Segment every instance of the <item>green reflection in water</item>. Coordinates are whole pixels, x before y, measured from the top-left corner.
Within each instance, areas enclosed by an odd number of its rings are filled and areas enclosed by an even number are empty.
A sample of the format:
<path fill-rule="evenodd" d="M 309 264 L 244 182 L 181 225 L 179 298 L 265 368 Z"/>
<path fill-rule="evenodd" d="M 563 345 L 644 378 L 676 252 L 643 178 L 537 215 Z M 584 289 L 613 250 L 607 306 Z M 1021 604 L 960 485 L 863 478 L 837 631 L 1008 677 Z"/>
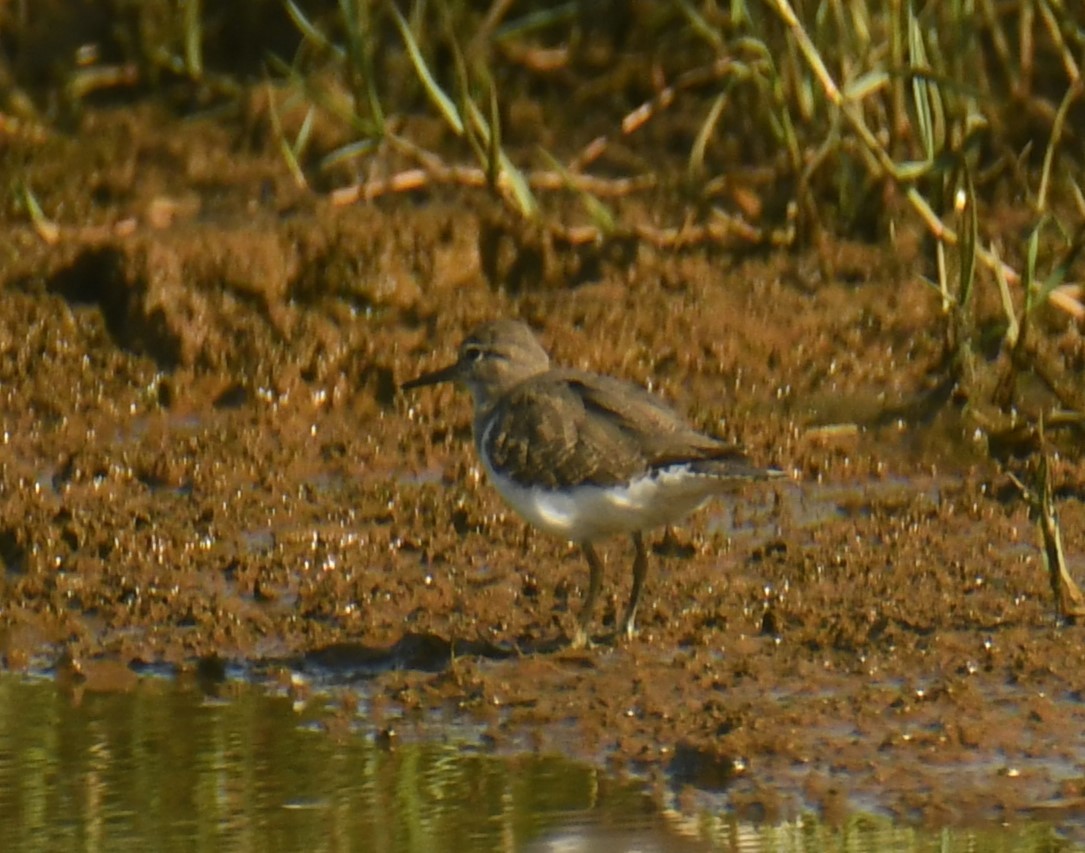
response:
<path fill-rule="evenodd" d="M 85 694 L 78 703 L 52 682 L 0 675 L 0 848 L 4 850 L 131 850 L 482 851 L 533 850 L 1000 851 L 1054 851 L 1074 848 L 1045 824 L 978 831 L 925 831 L 858 814 L 834 829 L 808 817 L 776 827 L 745 824 L 726 814 L 660 814 L 636 785 L 612 782 L 593 769 L 555 757 L 493 757 L 461 743 L 404 744 L 387 751 L 357 732 L 334 737 L 305 721 L 287 699 L 241 683 L 226 684 L 227 701 L 208 701 L 198 689 L 162 679 L 143 679 L 138 689 L 128 694 Z"/>
<path fill-rule="evenodd" d="M 357 733 L 335 739 L 316 727 L 303 725 L 288 699 L 231 682 L 228 701 L 207 701 L 201 693 L 162 679 L 145 679 L 133 694 L 85 694 L 77 705 L 52 682 L 3 676 L 0 685 L 0 848 L 107 851 L 157 849 L 446 851 L 519 849 L 552 826 L 588 809 L 644 816 L 647 800 L 634 786 L 602 783 L 594 770 L 558 758 L 532 757 L 500 759 L 459 744 L 405 744 L 387 751 Z"/>

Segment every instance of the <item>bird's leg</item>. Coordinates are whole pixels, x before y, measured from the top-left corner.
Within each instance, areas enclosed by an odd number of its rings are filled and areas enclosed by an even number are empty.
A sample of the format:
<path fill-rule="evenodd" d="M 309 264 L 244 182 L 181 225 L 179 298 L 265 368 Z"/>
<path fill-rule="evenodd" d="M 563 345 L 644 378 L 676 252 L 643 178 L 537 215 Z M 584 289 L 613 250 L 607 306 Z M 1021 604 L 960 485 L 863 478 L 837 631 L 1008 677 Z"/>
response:
<path fill-rule="evenodd" d="M 588 635 L 587 630 L 590 623 L 595 602 L 602 584 L 603 574 L 603 565 L 593 547 L 589 542 L 583 542 L 581 547 L 590 569 L 589 588 L 578 618 L 578 624 L 572 644 L 574 648 L 582 648 L 588 644 Z"/>
<path fill-rule="evenodd" d="M 632 538 L 635 549 L 635 554 L 633 566 L 633 584 L 629 603 L 619 629 L 630 640 L 635 634 L 635 618 L 640 596 L 647 573 L 648 559 L 641 532 L 637 531 L 632 533 Z"/>

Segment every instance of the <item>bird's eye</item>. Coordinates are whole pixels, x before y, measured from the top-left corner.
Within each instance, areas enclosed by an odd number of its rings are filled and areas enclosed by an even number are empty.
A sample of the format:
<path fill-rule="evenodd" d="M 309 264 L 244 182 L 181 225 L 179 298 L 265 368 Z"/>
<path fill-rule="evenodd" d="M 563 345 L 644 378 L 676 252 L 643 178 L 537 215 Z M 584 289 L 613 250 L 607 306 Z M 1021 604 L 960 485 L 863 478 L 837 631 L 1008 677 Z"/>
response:
<path fill-rule="evenodd" d="M 479 347 L 474 345 L 465 346 L 462 356 L 463 360 L 471 362 L 479 360 L 482 355 L 482 349 Z"/>

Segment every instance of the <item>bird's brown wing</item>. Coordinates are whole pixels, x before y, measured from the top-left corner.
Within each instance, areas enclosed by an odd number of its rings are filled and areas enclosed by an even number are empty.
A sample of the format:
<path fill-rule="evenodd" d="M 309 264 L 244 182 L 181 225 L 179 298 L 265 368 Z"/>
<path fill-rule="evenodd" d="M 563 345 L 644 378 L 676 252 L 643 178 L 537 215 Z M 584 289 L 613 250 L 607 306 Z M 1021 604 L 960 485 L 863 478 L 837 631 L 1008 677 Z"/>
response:
<path fill-rule="evenodd" d="M 747 479 L 752 471 L 737 448 L 695 431 L 664 402 L 635 385 L 607 377 L 575 371 L 554 371 L 526 380 L 506 395 L 493 412 L 500 424 L 485 436 L 486 451 L 495 465 L 520 482 L 538 481 L 553 489 L 586 483 L 604 486 L 624 483 L 639 475 L 672 464 L 730 466 L 738 479 Z M 702 472 L 719 476 L 723 469 Z"/>
<path fill-rule="evenodd" d="M 620 429 L 633 435 L 650 469 L 659 469 L 674 465 L 688 465 L 691 471 L 717 479 L 721 488 L 773 476 L 777 474 L 751 465 L 741 447 L 695 430 L 678 414 L 662 400 L 636 385 L 608 377 L 597 377 L 598 381 L 578 383 L 574 378 L 572 383 L 584 399 L 585 407 L 605 414 Z"/>

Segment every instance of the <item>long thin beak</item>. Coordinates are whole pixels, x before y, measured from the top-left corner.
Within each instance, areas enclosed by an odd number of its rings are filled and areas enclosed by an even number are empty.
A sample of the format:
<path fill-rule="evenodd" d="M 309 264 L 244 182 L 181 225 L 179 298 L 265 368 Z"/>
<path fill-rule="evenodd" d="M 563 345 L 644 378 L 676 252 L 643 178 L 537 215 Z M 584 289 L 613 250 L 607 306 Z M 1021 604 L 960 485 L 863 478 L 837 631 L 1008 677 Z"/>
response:
<path fill-rule="evenodd" d="M 408 381 L 401 384 L 400 389 L 404 391 L 448 381 L 454 381 L 458 379 L 460 374 L 460 366 L 458 362 L 432 372 L 424 374 L 414 379 Z"/>

